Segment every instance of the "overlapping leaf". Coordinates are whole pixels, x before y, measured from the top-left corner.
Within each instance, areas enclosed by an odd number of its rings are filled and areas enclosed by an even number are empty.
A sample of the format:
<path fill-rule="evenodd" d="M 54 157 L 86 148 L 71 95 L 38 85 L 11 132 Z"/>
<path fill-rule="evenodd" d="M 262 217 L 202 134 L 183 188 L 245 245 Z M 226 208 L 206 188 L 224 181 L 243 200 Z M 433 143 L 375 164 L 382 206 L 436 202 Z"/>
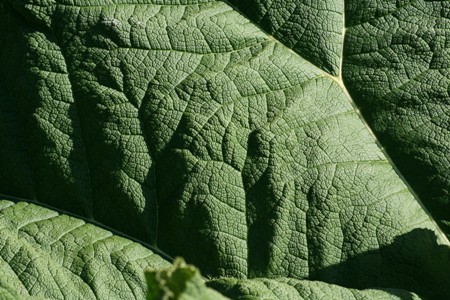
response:
<path fill-rule="evenodd" d="M 1 200 L 0 205 L 0 295 L 1 299 L 16 299 L 20 297 L 26 299 L 30 296 L 54 299 L 144 299 L 146 291 L 143 269 L 148 268 L 165 268 L 171 265 L 153 252 L 139 244 L 112 234 L 112 233 L 78 219 L 57 213 L 51 210 L 35 205 L 22 202 L 16 204 L 10 201 Z"/>

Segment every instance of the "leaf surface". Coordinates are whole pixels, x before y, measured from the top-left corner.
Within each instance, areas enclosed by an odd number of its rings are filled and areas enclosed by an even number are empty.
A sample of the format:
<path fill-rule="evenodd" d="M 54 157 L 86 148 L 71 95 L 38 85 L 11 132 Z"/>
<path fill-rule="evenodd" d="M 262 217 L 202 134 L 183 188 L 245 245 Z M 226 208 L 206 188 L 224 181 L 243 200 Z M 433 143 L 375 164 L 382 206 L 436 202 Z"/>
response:
<path fill-rule="evenodd" d="M 182 256 L 199 266 L 205 275 L 214 277 L 311 279 L 358 289 L 378 287 L 403 289 L 434 298 L 448 295 L 448 241 L 396 171 L 354 106 L 353 101 L 365 102 L 364 98 L 351 99 L 340 77 L 340 62 L 349 60 L 349 42 L 361 29 L 345 35 L 345 45 L 338 44 L 339 26 L 344 24 L 345 10 L 361 8 L 356 2 L 320 6 L 302 1 L 288 1 L 293 16 L 302 11 L 323 21 L 313 23 L 276 13 L 281 1 L 273 1 L 273 7 L 257 1 L 260 12 L 250 20 L 224 1 L 178 0 L 131 1 L 8 0 L 0 5 L 0 40 L 10 46 L 0 48 L 0 133 L 0 192 L 33 199 L 83 216 L 156 246 L 173 256 Z M 290 36 L 276 20 L 311 28 L 311 33 Z M 356 81 L 349 80 L 352 68 L 343 65 L 345 83 L 349 82 L 351 95 L 358 95 Z M 371 21 L 371 14 L 379 15 L 378 9 L 365 2 L 368 12 L 354 17 Z M 446 3 L 417 1 L 426 7 L 445 8 Z M 244 12 L 251 1 L 243 1 L 240 9 Z M 435 21 L 434 10 L 423 13 Z M 387 4 L 386 11 L 395 15 L 396 10 Z M 430 251 L 441 259 L 429 259 Z"/>
<path fill-rule="evenodd" d="M 23 202 L 15 203 L 10 201 L 2 200 L 0 204 L 0 298 L 5 299 L 71 299 L 145 299 L 146 290 L 143 269 L 150 267 L 158 269 L 167 267 L 171 265 L 159 256 L 143 246 L 76 218 L 59 214 L 54 211 L 36 205 Z"/>
<path fill-rule="evenodd" d="M 446 233 L 450 234 L 450 104 L 448 89 L 450 81 L 449 65 L 450 55 L 449 47 L 450 33 L 450 1 L 429 1 L 339 0 L 312 1 L 306 0 L 231 0 L 233 4 L 270 34 L 305 58 L 332 75 L 339 75 L 338 81 L 346 87 L 380 142 L 402 174 Z M 329 65 L 337 66 L 331 69 Z"/>
<path fill-rule="evenodd" d="M 163 299 L 168 300 L 175 299 L 186 300 L 190 299 L 203 300 L 230 299 L 222 296 L 211 288 L 207 288 L 206 285 L 215 289 L 226 295 L 232 299 L 241 300 L 259 299 L 272 300 L 288 299 L 309 300 L 321 299 L 340 300 L 361 300 L 366 299 L 376 300 L 407 299 L 416 300 L 420 299 L 417 295 L 403 290 L 385 289 L 358 290 L 345 288 L 338 286 L 317 281 L 299 280 L 289 278 L 267 279 L 269 278 L 246 279 L 241 280 L 229 278 L 214 279 L 204 282 L 198 269 L 191 265 L 187 265 L 182 259 L 177 259 L 172 267 L 162 270 L 149 270 L 146 272 L 147 282 L 149 287 L 147 297 L 148 300 L 152 300 Z"/>
<path fill-rule="evenodd" d="M 165 299 L 166 300 L 176 299 L 183 300 L 224 300 L 228 299 L 216 291 L 210 288 L 207 288 L 198 269 L 191 265 L 187 265 L 182 258 L 177 258 L 172 267 L 165 269 L 150 269 L 145 272 L 148 286 L 147 300 Z"/>
<path fill-rule="evenodd" d="M 293 299 L 304 300 L 318 300 L 322 299 L 339 300 L 401 300 L 406 299 L 417 300 L 421 299 L 416 295 L 407 291 L 388 289 L 384 290 L 378 289 L 359 290 L 343 288 L 343 287 L 318 281 L 297 280 L 288 278 L 274 279 L 248 279 L 244 280 L 230 279 L 221 279 L 208 282 L 209 286 L 213 287 L 224 294 L 233 299 L 240 300 L 254 300 L 258 299 L 271 300 Z"/>

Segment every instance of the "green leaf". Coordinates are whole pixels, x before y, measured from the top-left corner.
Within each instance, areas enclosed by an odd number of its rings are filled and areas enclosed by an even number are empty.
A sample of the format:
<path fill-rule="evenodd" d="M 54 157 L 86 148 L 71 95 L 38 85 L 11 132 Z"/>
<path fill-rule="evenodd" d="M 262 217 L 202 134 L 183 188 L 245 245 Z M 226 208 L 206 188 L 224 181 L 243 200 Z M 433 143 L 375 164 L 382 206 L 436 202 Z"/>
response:
<path fill-rule="evenodd" d="M 407 291 L 391 289 L 377 289 L 361 290 L 349 289 L 335 285 L 317 281 L 298 280 L 286 278 L 274 279 L 266 279 L 239 280 L 237 279 L 219 279 L 208 282 L 208 285 L 218 290 L 232 299 L 241 300 L 254 300 L 258 299 L 271 300 L 291 299 L 306 300 L 318 300 L 322 299 L 337 300 L 398 300 L 407 299 L 416 300 L 421 299 L 416 295 Z"/>
<path fill-rule="evenodd" d="M 0 298 L 4 300 L 32 300 L 30 299 L 39 300 L 50 300 L 50 298 L 39 297 L 20 294 L 16 289 L 15 287 L 4 283 L 5 282 L 0 282 L 1 286 L 0 287 Z"/>
<path fill-rule="evenodd" d="M 307 60 L 332 75 L 337 75 L 340 73 L 343 43 L 342 33 L 344 25 L 344 1 L 325 0 L 320 1 L 298 0 L 229 0 L 234 5 L 253 21 L 262 27 L 265 31 L 274 36 L 277 40 L 298 53 Z"/>
<path fill-rule="evenodd" d="M 0 42 L 8 47 L 0 47 L 0 193 L 31 199 L 87 218 L 157 247 L 173 256 L 182 256 L 199 267 L 207 277 L 315 279 L 353 289 L 384 288 L 403 289 L 431 299 L 450 298 L 448 241 L 436 224 L 450 210 L 433 208 L 432 203 L 448 201 L 448 124 L 445 63 L 448 1 L 316 1 L 233 1 L 235 7 L 219 0 L 3 0 L 0 5 Z M 428 82 L 414 84 L 400 95 L 396 88 L 429 67 Z M 415 106 L 406 113 L 411 119 L 400 119 L 410 99 L 429 115 L 418 114 Z M 424 131 L 410 131 L 419 120 L 439 124 Z M 376 140 L 354 105 L 355 100 L 380 139 Z M 431 209 L 434 219 L 423 209 L 421 200 Z M 420 194 L 418 198 L 408 188 L 409 183 Z M 392 144 L 383 132 L 396 137 Z M 434 142 L 429 145 L 423 141 L 430 135 Z M 429 193 L 420 190 L 429 185 Z M 393 156 L 387 157 L 382 146 Z"/>
<path fill-rule="evenodd" d="M 59 214 L 54 211 L 32 204 L 21 202 L 16 204 L 10 201 L 0 200 L 0 299 L 26 299 L 37 296 L 53 299 L 144 299 L 146 291 L 143 269 L 148 267 L 157 268 L 166 268 L 171 265 L 156 254 L 137 243 L 115 235 L 110 232 L 76 218 Z"/>
<path fill-rule="evenodd" d="M 384 8 L 380 6 L 380 11 L 369 11 L 359 19 L 353 12 L 360 10 L 362 2 L 356 2 L 348 13 L 348 22 L 351 27 L 347 30 L 345 52 L 347 58 L 343 71 L 345 82 L 372 127 L 404 176 L 448 235 L 450 237 L 450 227 L 444 223 L 450 221 L 450 100 L 448 89 L 450 78 L 450 53 L 448 43 L 450 36 L 450 1 L 397 1 L 397 5 Z M 357 41 L 366 40 L 363 48 Z"/>
<path fill-rule="evenodd" d="M 299 280 L 288 278 L 284 278 L 272 279 L 262 278 L 242 280 L 231 278 L 222 278 L 207 281 L 206 285 L 215 289 L 233 299 L 243 300 L 244 299 L 263 299 L 267 300 L 272 299 L 305 299 L 356 300 L 369 299 L 373 300 L 408 299 L 420 299 L 417 295 L 403 290 L 387 289 L 356 290 L 316 281 Z M 187 265 L 182 258 L 177 258 L 171 268 L 160 270 L 150 270 L 146 271 L 146 275 L 148 286 L 147 300 L 160 299 L 190 299 L 203 300 L 227 299 L 216 291 L 205 286 L 205 282 L 201 277 L 199 270 L 191 265 Z"/>
<path fill-rule="evenodd" d="M 316 1 L 298 0 L 231 0 L 234 5 L 269 33 L 303 57 L 332 75 L 340 75 L 339 81 L 346 87 L 367 121 L 401 173 L 448 235 L 450 231 L 448 224 L 450 220 L 450 108 L 450 98 L 448 91 L 450 80 L 450 50 L 448 43 L 450 36 L 450 1 L 374 0 Z"/>
<path fill-rule="evenodd" d="M 148 286 L 147 299 L 152 300 L 162 299 L 167 300 L 173 299 L 186 300 L 223 300 L 227 299 L 212 289 L 206 287 L 204 280 L 201 277 L 199 270 L 193 266 L 185 263 L 183 259 L 179 258 L 175 260 L 175 261 L 173 266 L 167 269 L 159 270 L 146 270 L 146 277 Z"/>

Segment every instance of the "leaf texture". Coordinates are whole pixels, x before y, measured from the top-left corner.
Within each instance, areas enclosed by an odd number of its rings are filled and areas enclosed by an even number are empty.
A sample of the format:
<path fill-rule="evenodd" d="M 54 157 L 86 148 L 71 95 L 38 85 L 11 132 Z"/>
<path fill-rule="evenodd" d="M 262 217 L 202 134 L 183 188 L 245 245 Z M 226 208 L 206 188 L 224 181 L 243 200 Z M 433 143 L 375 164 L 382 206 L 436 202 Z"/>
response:
<path fill-rule="evenodd" d="M 450 140 L 450 97 L 448 91 L 450 80 L 449 50 L 450 30 L 450 1 L 398 1 L 397 5 L 381 6 L 376 10 L 368 10 L 362 17 L 353 12 L 359 11 L 364 2 L 354 1 L 348 12 L 348 28 L 346 36 L 343 74 L 346 85 L 374 130 L 402 173 L 423 201 L 444 230 L 450 236 Z"/>
<path fill-rule="evenodd" d="M 208 285 L 220 291 L 232 299 L 241 300 L 259 299 L 272 300 L 290 299 L 307 300 L 318 300 L 322 299 L 337 300 L 401 300 L 406 299 L 417 300 L 421 299 L 416 294 L 401 290 L 379 290 L 375 289 L 369 290 L 361 290 L 349 289 L 342 287 L 317 281 L 297 280 L 287 278 L 277 279 L 266 279 L 239 280 L 235 279 L 221 279 L 208 282 Z"/>
<path fill-rule="evenodd" d="M 343 79 L 338 79 L 346 88 L 395 164 L 446 233 L 450 234 L 450 171 L 450 98 L 448 93 L 449 77 L 450 2 L 446 1 L 386 1 L 332 0 L 320 1 L 298 0 L 287 1 L 259 0 L 231 1 L 237 8 L 284 44 L 332 75 L 340 75 Z M 326 63 L 336 66 L 330 69 Z"/>
<path fill-rule="evenodd" d="M 166 269 L 152 270 L 150 269 L 145 272 L 148 286 L 147 300 L 155 300 L 159 299 L 170 300 L 174 299 L 183 300 L 224 300 L 228 299 L 216 291 L 210 288 L 207 288 L 203 279 L 202 278 L 198 269 L 191 265 L 187 265 L 182 258 L 177 258 L 172 267 Z"/>
<path fill-rule="evenodd" d="M 290 12 L 277 14 L 281 1 L 259 2 L 257 13 L 251 21 L 227 3 L 221 1 L 155 0 L 130 1 L 10 0 L 0 4 L 0 40 L 10 46 L 0 48 L 0 123 L 6 125 L 0 131 L 0 161 L 4 167 L 0 173 L 0 193 L 30 198 L 86 217 L 154 245 L 173 256 L 182 256 L 199 266 L 206 276 L 239 278 L 274 277 L 306 278 L 359 289 L 377 287 L 404 289 L 434 298 L 448 295 L 448 242 L 397 173 L 355 108 L 340 78 L 341 50 L 346 63 L 351 31 L 342 47 L 344 11 L 360 8 L 356 3 L 313 4 L 309 1 L 287 1 Z M 319 19 L 308 33 L 288 35 L 282 22 L 309 29 L 309 23 L 298 18 L 299 10 Z M 251 2 L 233 3 L 244 12 Z M 352 68 L 344 67 L 345 83 L 349 80 Z M 441 260 L 430 260 L 425 253 L 436 253 Z M 359 18 L 365 21 L 373 8 L 367 3 L 368 11 Z M 358 94 L 356 80 L 350 89 L 352 95 Z M 426 2 L 436 8 L 441 2 Z"/>
<path fill-rule="evenodd" d="M 0 298 L 5 299 L 45 299 L 145 299 L 146 289 L 143 271 L 146 267 L 159 268 L 166 268 L 171 265 L 160 257 L 139 244 L 115 235 L 105 230 L 80 220 L 36 205 L 23 202 L 15 203 L 10 201 L 2 200 L 0 204 Z"/>
<path fill-rule="evenodd" d="M 176 299 L 185 300 L 192 299 L 201 300 L 234 299 L 238 300 L 249 299 L 279 300 L 281 299 L 312 300 L 319 299 L 342 300 L 382 300 L 407 299 L 416 300 L 421 299 L 416 295 L 407 291 L 390 289 L 383 290 L 379 289 L 365 290 L 360 290 L 350 289 L 318 281 L 298 280 L 287 278 L 270 279 L 266 278 L 248 279 L 243 280 L 228 278 L 214 279 L 206 281 L 206 285 L 215 289 L 231 298 L 225 298 L 212 289 L 205 286 L 205 282 L 201 277 L 199 270 L 192 265 L 188 265 L 179 257 L 171 268 L 160 270 L 147 270 L 146 275 L 149 288 L 148 290 L 147 299 L 152 300 L 163 299 L 167 300 Z"/>
<path fill-rule="evenodd" d="M 285 45 L 298 53 L 303 57 L 315 65 L 332 75 L 337 75 L 340 73 L 343 45 L 344 23 L 344 0 L 324 0 L 320 1 L 302 0 L 230 0 L 230 2 L 243 12 L 246 16 L 259 25 L 263 29 Z"/>

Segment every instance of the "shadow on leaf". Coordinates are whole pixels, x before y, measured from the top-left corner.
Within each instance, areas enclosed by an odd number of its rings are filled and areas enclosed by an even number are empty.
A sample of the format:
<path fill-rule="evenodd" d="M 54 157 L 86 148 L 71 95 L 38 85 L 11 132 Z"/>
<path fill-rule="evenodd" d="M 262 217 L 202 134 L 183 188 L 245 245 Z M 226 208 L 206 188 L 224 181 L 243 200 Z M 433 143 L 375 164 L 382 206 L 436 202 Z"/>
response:
<path fill-rule="evenodd" d="M 314 272 L 310 279 L 323 281 L 347 287 L 360 289 L 373 288 L 391 288 L 408 290 L 428 299 L 450 299 L 450 247 L 437 244 L 435 232 L 425 229 L 416 229 L 408 233 L 397 237 L 392 244 L 354 257 L 340 264 Z"/>

